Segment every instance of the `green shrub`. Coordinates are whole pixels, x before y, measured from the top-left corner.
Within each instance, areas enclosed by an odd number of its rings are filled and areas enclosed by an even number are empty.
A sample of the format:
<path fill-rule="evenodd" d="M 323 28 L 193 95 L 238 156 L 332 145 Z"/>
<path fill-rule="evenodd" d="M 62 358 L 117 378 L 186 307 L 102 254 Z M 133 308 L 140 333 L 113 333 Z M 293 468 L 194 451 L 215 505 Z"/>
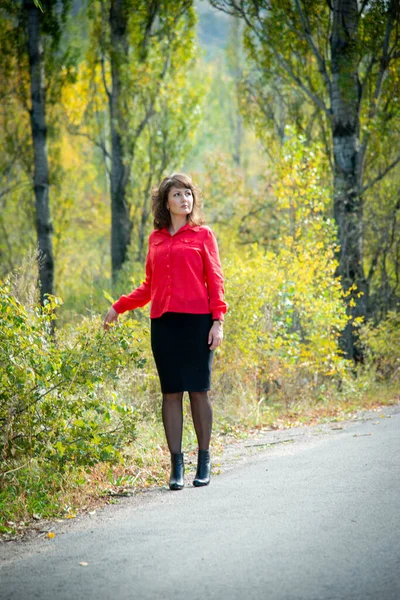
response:
<path fill-rule="evenodd" d="M 49 296 L 43 308 L 33 303 L 22 304 L 13 294 L 11 282 L 9 279 L 0 283 L 0 450 L 4 473 L 24 459 L 44 460 L 62 470 L 68 464 L 91 465 L 99 461 L 115 461 L 119 459 L 121 449 L 135 434 L 135 414 L 133 405 L 120 402 L 116 390 L 116 384 L 123 369 L 131 365 L 141 369 L 144 363 L 141 352 L 132 333 L 133 326 L 129 321 L 115 326 L 107 333 L 103 331 L 101 319 L 97 317 L 85 318 L 76 327 L 70 326 L 51 335 L 57 307 L 62 303 L 59 298 Z"/>
<path fill-rule="evenodd" d="M 338 339 L 348 320 L 344 295 L 339 279 L 334 276 L 337 268 L 334 223 L 326 217 L 332 191 L 323 185 L 322 176 L 325 166 L 323 153 L 318 146 L 310 148 L 302 141 L 294 138 L 285 144 L 280 158 L 275 165 L 277 177 L 271 188 L 274 199 L 276 217 L 280 224 L 278 240 L 266 248 L 260 244 L 244 247 L 230 248 L 223 264 L 226 281 L 226 297 L 230 308 L 226 318 L 225 333 L 226 339 L 219 353 L 222 360 L 217 360 L 214 379 L 219 389 L 234 393 L 240 388 L 246 401 L 271 399 L 284 400 L 286 404 L 301 400 L 303 396 L 313 397 L 326 396 L 325 389 L 328 382 L 336 389 L 348 373 L 348 365 L 339 348 Z M 222 237 L 222 251 L 226 247 L 224 235 Z"/>
<path fill-rule="evenodd" d="M 387 380 L 400 378 L 400 314 L 393 311 L 388 313 L 387 318 L 376 326 L 371 323 L 366 324 L 360 331 L 360 337 L 365 349 L 367 367 L 375 369 L 378 379 Z"/>

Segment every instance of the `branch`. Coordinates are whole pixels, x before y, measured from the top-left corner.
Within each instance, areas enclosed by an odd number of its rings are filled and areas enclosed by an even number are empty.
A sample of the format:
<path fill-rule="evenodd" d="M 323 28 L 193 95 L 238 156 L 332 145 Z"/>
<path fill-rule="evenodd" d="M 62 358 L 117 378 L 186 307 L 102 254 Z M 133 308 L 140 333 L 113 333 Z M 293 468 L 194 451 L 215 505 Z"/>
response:
<path fill-rule="evenodd" d="M 290 76 L 293 80 L 300 88 L 310 99 L 313 103 L 317 106 L 331 119 L 332 117 L 332 113 L 330 109 L 328 109 L 324 102 L 318 95 L 314 93 L 307 87 L 304 84 L 299 77 L 296 76 L 292 69 L 291 65 L 277 52 L 275 48 L 271 44 L 271 48 L 276 58 L 279 63 Z M 267 41 L 267 39 L 264 40 Z"/>
<path fill-rule="evenodd" d="M 72 134 L 77 136 L 84 137 L 87 139 L 102 150 L 104 157 L 108 158 L 110 160 L 112 158 L 107 149 L 103 141 L 98 141 L 90 136 L 89 134 L 83 132 L 77 131 L 71 131 Z"/>
<path fill-rule="evenodd" d="M 381 180 L 395 167 L 400 163 L 400 153 L 395 160 L 391 163 L 382 171 L 374 178 L 368 182 L 367 183 L 361 190 L 360 195 L 364 194 L 367 190 L 374 186 L 377 182 Z"/>
<path fill-rule="evenodd" d="M 370 0 L 363 0 L 363 1 L 360 8 L 359 13 L 359 17 L 361 17 L 366 7 Z"/>
<path fill-rule="evenodd" d="M 179 10 L 172 18 L 172 13 L 171 15 L 172 21 L 166 23 L 158 29 L 153 33 L 149 32 L 149 37 L 152 37 L 161 40 L 163 36 L 171 30 L 174 31 L 176 30 L 178 22 L 186 13 L 192 6 L 193 3 L 192 0 L 186 0 L 186 2 L 181 5 Z"/>
<path fill-rule="evenodd" d="M 331 119 L 332 117 L 332 111 L 328 108 L 320 97 L 306 86 L 303 82 L 294 72 L 289 62 L 276 50 L 264 28 L 262 23 L 260 20 L 258 12 L 256 16 L 261 30 L 258 30 L 249 19 L 247 14 L 243 11 L 241 13 L 248 27 L 252 29 L 258 38 L 270 47 L 277 61 L 291 78 L 310 99 L 318 107 Z"/>
<path fill-rule="evenodd" d="M 105 72 L 105 63 L 104 54 L 102 53 L 100 61 L 101 63 L 102 78 L 103 82 L 104 89 L 108 98 L 109 102 L 111 102 L 111 93 L 107 86 Z"/>
<path fill-rule="evenodd" d="M 302 9 L 301 4 L 299 0 L 294 0 L 301 20 L 305 39 L 306 38 L 318 63 L 320 72 L 325 82 L 327 89 L 329 93 L 329 97 L 331 97 L 331 82 L 327 71 L 325 62 L 314 42 L 313 38 L 311 34 L 311 30 L 308 18 Z"/>
<path fill-rule="evenodd" d="M 26 467 L 29 464 L 30 460 L 28 462 L 13 469 L 7 471 L 1 474 L 3 477 L 8 474 L 15 472 L 21 469 Z M 13 439 L 15 439 L 14 437 Z"/>
<path fill-rule="evenodd" d="M 225 6 L 226 3 L 222 2 L 218 2 L 217 0 L 210 0 L 210 4 L 215 8 L 220 11 L 231 16 L 235 16 L 242 15 L 243 12 L 240 7 L 238 7 L 235 3 L 235 2 L 230 3 L 230 6 L 232 6 L 232 10 L 228 10 Z"/>
<path fill-rule="evenodd" d="M 374 56 L 373 56 L 370 61 L 366 70 L 364 78 L 360 85 L 360 106 L 365 95 L 365 92 L 368 82 L 370 76 L 373 68 L 376 63 L 378 57 Z"/>
<path fill-rule="evenodd" d="M 152 28 L 160 6 L 160 2 L 157 0 L 152 0 L 149 4 L 148 9 L 146 23 L 144 29 L 145 29 L 140 54 L 140 60 L 143 61 L 146 59 L 148 52 L 148 46 Z"/>
<path fill-rule="evenodd" d="M 375 116 L 381 93 L 384 76 L 390 61 L 389 50 L 390 37 L 394 26 L 393 19 L 391 12 L 389 11 L 388 13 L 386 29 L 382 52 L 382 56 L 381 56 L 379 73 L 377 79 L 375 90 L 369 114 L 370 119 L 373 119 Z"/>
<path fill-rule="evenodd" d="M 249 101 L 254 103 L 260 110 L 267 120 L 271 120 L 275 128 L 280 141 L 283 142 L 284 136 L 284 123 L 278 121 L 274 111 L 274 104 L 268 96 L 264 94 L 262 88 L 260 89 L 255 83 L 254 86 L 248 78 L 246 84 L 246 92 L 248 95 Z M 277 106 L 287 109 L 286 101 L 279 88 L 271 84 L 271 93 L 275 93 L 278 98 L 279 96 L 279 102 Z M 269 155 L 269 152 L 267 148 L 266 150 Z"/>
<path fill-rule="evenodd" d="M 224 3 L 217 0 L 210 0 L 211 5 L 215 8 L 232 16 L 240 17 L 244 20 L 246 24 L 254 33 L 259 40 L 269 46 L 278 63 L 281 67 L 314 104 L 325 113 L 330 120 L 332 119 L 332 111 L 328 108 L 323 100 L 313 90 L 306 86 L 302 80 L 295 74 L 291 65 L 276 49 L 272 43 L 260 18 L 259 13 L 259 2 L 254 2 L 253 4 L 256 11 L 256 18 L 260 27 L 258 29 L 244 9 L 244 2 L 237 3 L 233 0 L 228 3 L 232 10 L 228 10 L 224 7 L 228 2 Z M 317 59 L 321 73 L 329 91 L 331 83 L 326 70 L 325 64 L 316 47 L 307 28 L 305 28 L 307 38 L 312 47 Z"/>
<path fill-rule="evenodd" d="M 107 158 L 111 163 L 110 155 L 107 150 L 106 145 L 106 140 L 103 134 L 103 130 L 102 125 L 99 118 L 99 112 L 95 109 L 95 117 L 98 128 L 98 135 L 100 140 L 99 143 L 102 150 L 103 154 L 104 165 L 107 177 L 111 177 L 110 169 L 107 163 Z"/>
<path fill-rule="evenodd" d="M 370 283 L 377 267 L 381 252 L 381 246 L 379 246 L 374 258 L 371 263 L 369 271 L 367 277 L 367 282 Z"/>
<path fill-rule="evenodd" d="M 168 53 L 164 62 L 163 69 L 158 79 L 156 89 L 153 95 L 151 96 L 150 103 L 142 120 L 139 124 L 132 138 L 132 143 L 130 146 L 130 154 L 133 159 L 136 143 L 149 120 L 156 114 L 154 107 L 157 96 L 158 97 L 160 88 L 168 70 L 168 66 L 170 61 L 170 56 Z"/>
<path fill-rule="evenodd" d="M 9 193 L 15 189 L 21 186 L 27 186 L 32 184 L 29 182 L 20 182 L 5 189 L 0 192 L 0 198 L 1 198 Z"/>
<path fill-rule="evenodd" d="M 323 117 L 321 113 L 318 113 L 318 116 L 320 124 L 322 135 L 323 142 L 325 147 L 325 151 L 328 158 L 330 167 L 333 174 L 334 169 L 334 166 L 332 156 L 332 147 L 328 138 Z"/>
<path fill-rule="evenodd" d="M 393 20 L 393 16 L 390 10 L 388 12 L 385 35 L 380 62 L 379 72 L 377 78 L 374 92 L 368 116 L 370 121 L 371 121 L 375 118 L 381 94 L 383 83 L 385 73 L 391 59 L 389 52 L 390 37 L 394 25 Z M 360 163 L 363 163 L 370 135 L 368 130 L 363 137 L 360 150 Z M 361 96 L 364 92 L 364 87 L 368 81 L 368 77 L 373 66 L 376 62 L 376 57 L 373 57 L 367 70 L 361 89 Z M 371 187 L 372 184 L 367 187 Z"/>

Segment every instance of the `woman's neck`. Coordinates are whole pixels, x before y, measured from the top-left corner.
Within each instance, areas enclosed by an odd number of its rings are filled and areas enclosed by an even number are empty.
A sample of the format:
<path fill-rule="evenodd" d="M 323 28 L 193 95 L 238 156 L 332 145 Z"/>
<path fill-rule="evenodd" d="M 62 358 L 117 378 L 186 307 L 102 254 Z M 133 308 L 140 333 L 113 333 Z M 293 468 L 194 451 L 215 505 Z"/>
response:
<path fill-rule="evenodd" d="M 187 223 L 187 219 L 186 215 L 182 215 L 174 216 L 176 215 L 171 215 L 171 223 L 169 227 L 169 232 L 173 235 L 181 228 Z"/>

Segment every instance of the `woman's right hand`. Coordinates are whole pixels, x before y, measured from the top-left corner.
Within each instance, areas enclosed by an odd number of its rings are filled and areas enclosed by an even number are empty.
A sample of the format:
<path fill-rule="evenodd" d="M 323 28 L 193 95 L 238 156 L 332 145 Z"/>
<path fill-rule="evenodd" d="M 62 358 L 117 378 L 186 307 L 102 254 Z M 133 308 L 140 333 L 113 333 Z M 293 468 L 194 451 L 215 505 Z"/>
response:
<path fill-rule="evenodd" d="M 115 321 L 117 321 L 119 315 L 118 314 L 113 307 L 110 307 L 106 315 L 105 316 L 103 326 L 106 331 L 108 331 L 111 323 Z"/>

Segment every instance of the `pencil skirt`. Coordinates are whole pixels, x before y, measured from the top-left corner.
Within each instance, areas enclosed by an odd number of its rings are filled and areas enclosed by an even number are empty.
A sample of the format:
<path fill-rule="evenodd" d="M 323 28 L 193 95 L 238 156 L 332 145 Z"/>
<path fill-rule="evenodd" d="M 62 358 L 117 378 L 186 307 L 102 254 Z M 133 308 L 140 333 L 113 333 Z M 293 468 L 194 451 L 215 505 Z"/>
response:
<path fill-rule="evenodd" d="M 209 349 L 208 336 L 212 323 L 212 314 L 195 314 L 167 312 L 160 317 L 151 319 L 151 346 L 160 381 L 162 393 L 173 393 L 187 391 L 209 391 L 211 384 L 211 373 L 214 351 Z"/>

